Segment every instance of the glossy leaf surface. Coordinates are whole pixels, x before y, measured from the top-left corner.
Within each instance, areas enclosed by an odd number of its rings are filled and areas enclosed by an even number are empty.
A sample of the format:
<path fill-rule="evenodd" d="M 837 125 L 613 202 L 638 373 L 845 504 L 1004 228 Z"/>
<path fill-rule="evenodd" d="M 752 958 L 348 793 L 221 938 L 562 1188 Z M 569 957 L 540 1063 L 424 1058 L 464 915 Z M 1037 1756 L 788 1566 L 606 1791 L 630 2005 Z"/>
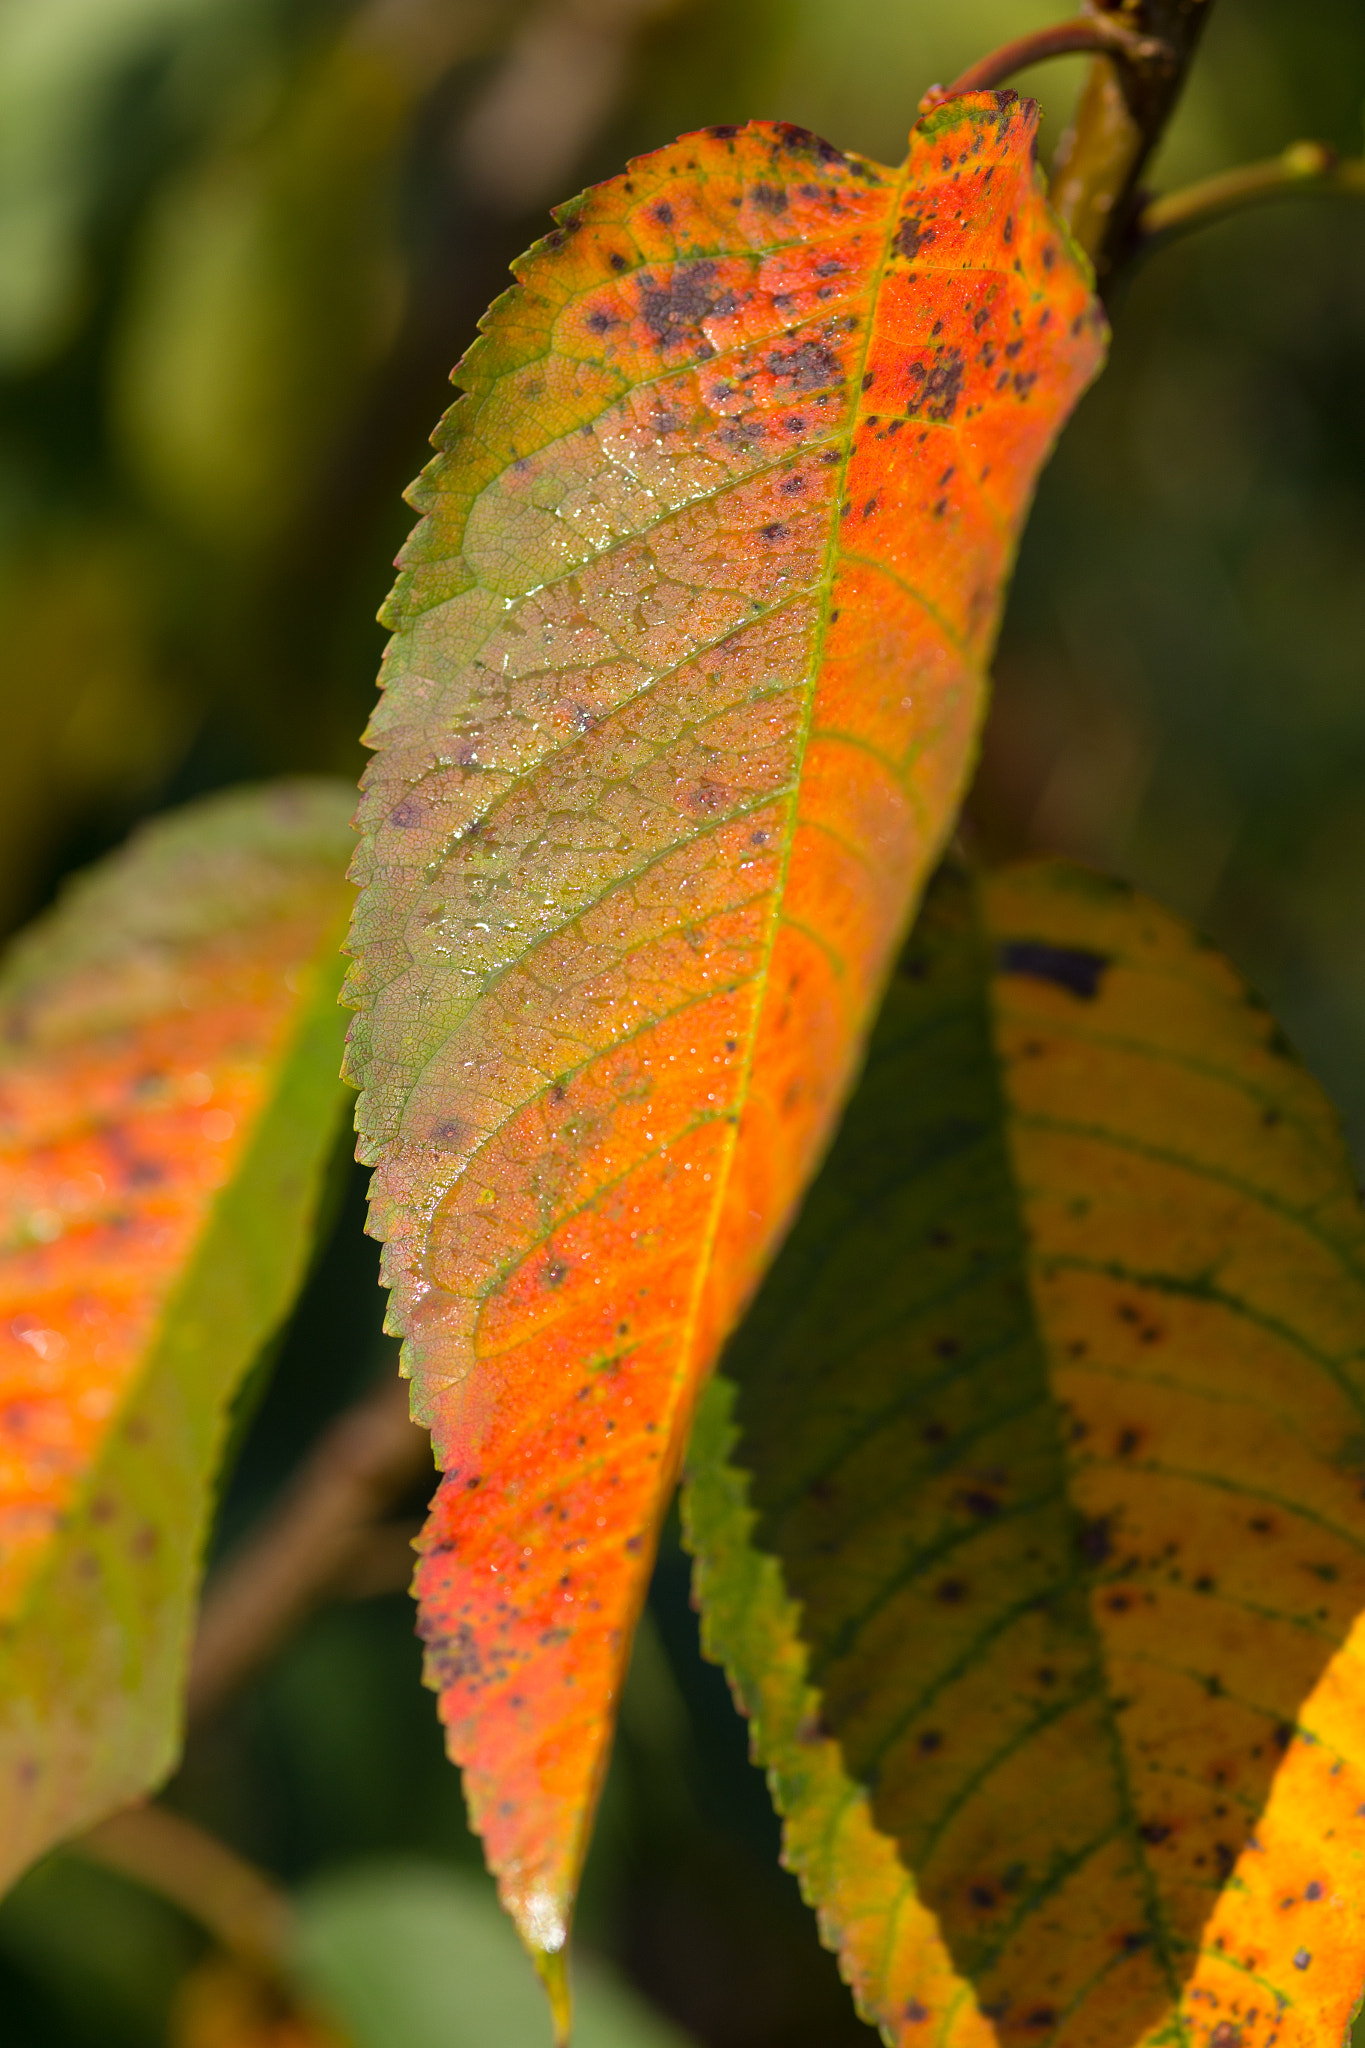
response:
<path fill-rule="evenodd" d="M 488 319 L 415 500 L 426 514 L 404 554 L 364 807 L 350 1072 L 360 1085 L 361 1156 L 377 1164 L 372 1212 L 415 1395 L 445 1471 L 417 1578 L 430 1675 L 502 1893 L 533 1948 L 561 1949 L 634 1617 L 700 1381 L 757 1279 L 828 1136 L 912 899 L 951 822 L 971 760 L 1004 582 L 1036 469 L 1102 355 L 1102 317 L 1036 186 L 1032 104 L 988 93 L 949 103 L 920 123 L 901 171 L 844 156 L 802 130 L 761 124 L 688 136 L 566 208 Z"/>
<path fill-rule="evenodd" d="M 785 1818 L 786 1851 L 866 2013 L 895 2044 L 1057 2043 L 1069 2048 L 1318 2048 L 1343 2042 L 1365 1975 L 1365 1231 L 1348 1158 L 1328 1104 L 1228 965 L 1165 911 L 1085 870 L 1050 862 L 989 877 L 979 894 L 958 870 L 941 875 L 893 981 L 865 1072 L 827 1166 L 697 1417 L 686 1505 L 710 1650 L 725 1661 Z"/>
<path fill-rule="evenodd" d="M 302 1272 L 319 1177 L 342 1107 L 338 943 L 347 908 L 348 792 L 332 783 L 293 783 L 216 798 L 154 824 L 87 876 L 13 949 L 0 976 L 0 1883 L 57 1840 L 143 1792 L 171 1766 L 178 1739 L 179 1701 L 211 1485 L 230 1393 L 288 1306 Z"/>

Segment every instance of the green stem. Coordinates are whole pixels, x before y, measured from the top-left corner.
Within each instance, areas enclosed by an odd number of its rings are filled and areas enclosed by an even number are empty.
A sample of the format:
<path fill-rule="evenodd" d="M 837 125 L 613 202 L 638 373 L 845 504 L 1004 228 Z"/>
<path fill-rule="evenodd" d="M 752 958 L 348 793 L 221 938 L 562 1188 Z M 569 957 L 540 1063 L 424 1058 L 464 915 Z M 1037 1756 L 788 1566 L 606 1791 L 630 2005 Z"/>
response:
<path fill-rule="evenodd" d="M 1141 245 L 1145 248 L 1253 204 L 1297 193 L 1341 193 L 1365 197 L 1365 159 L 1339 162 L 1332 148 L 1319 142 L 1303 141 L 1293 144 L 1277 156 L 1204 179 L 1181 190 L 1149 201 L 1138 216 L 1135 229 Z"/>
<path fill-rule="evenodd" d="M 1051 200 L 1078 243 L 1093 260 L 1102 287 L 1132 251 L 1139 179 L 1170 118 L 1209 15 L 1213 0 L 1125 0 L 1104 9 L 1133 34 L 1163 48 L 1163 58 L 1137 61 L 1098 56 L 1090 68 L 1072 127 L 1059 149 L 1051 186 Z"/>

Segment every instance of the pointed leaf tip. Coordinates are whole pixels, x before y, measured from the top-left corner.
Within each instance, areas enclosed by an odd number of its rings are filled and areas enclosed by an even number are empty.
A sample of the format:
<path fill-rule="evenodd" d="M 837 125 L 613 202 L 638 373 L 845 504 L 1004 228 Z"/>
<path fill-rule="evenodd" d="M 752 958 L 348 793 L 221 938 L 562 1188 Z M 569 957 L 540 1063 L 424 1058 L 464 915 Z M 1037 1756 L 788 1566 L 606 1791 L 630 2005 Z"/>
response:
<path fill-rule="evenodd" d="M 566 1934 L 561 1931 L 557 1945 L 552 1948 L 537 1947 L 533 1952 L 536 1966 L 549 1999 L 554 2035 L 554 2048 L 571 2048 L 573 2029 L 573 2002 L 569 1963 L 569 1948 Z"/>
<path fill-rule="evenodd" d="M 430 1681 L 504 1900 L 574 1897 L 631 1634 L 699 1386 L 793 1211 L 839 1111 L 905 918 L 949 828 L 973 755 L 1005 580 L 1039 465 L 1103 355 L 1103 319 L 1034 173 L 1032 104 L 987 92 L 938 111 L 894 170 L 771 122 L 688 135 L 587 194 L 522 262 L 457 374 L 463 386 L 416 496 L 425 513 L 404 553 L 362 810 L 350 1059 L 395 1325 L 443 1474 L 415 1578 Z"/>

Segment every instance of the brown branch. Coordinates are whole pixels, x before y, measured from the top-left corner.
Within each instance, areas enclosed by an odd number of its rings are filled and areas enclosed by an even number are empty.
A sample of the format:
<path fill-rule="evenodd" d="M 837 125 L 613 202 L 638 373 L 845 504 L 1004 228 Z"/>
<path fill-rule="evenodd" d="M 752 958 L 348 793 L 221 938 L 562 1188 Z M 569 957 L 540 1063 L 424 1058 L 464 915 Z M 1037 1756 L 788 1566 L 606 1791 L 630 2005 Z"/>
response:
<path fill-rule="evenodd" d="M 411 1557 L 400 1578 L 398 1554 L 411 1532 L 384 1527 L 384 1519 L 395 1502 L 434 1471 L 427 1433 L 409 1420 L 407 1385 L 394 1378 L 337 1419 L 317 1441 L 283 1497 L 211 1580 L 204 1601 L 190 1667 L 187 1708 L 190 1721 L 205 1719 L 286 1640 L 305 1616 L 330 1595 L 370 1591 L 405 1581 L 411 1571 Z"/>
<path fill-rule="evenodd" d="M 935 88 L 926 98 L 929 105 L 963 93 L 994 88 L 1033 64 L 1070 54 L 1081 53 L 1105 54 L 1133 64 L 1172 63 L 1174 54 L 1160 39 L 1138 35 L 1122 22 L 1105 14 L 1083 13 L 1074 18 L 1011 41 L 976 62 L 947 88 Z"/>
<path fill-rule="evenodd" d="M 1127 0 L 1125 5 L 1106 5 L 1105 14 L 1121 14 L 1129 32 L 1162 43 L 1168 55 L 1165 63 L 1117 63 L 1109 55 L 1097 57 L 1090 68 L 1073 123 L 1059 150 L 1051 187 L 1052 203 L 1094 264 L 1102 286 L 1133 250 L 1139 179 L 1172 114 L 1214 0 Z"/>
<path fill-rule="evenodd" d="M 222 1947 L 265 1976 L 277 1976 L 286 1963 L 293 1932 L 293 1910 L 287 1897 L 265 1875 L 195 1823 L 163 1807 L 149 1804 L 126 1809 L 92 1828 L 69 1846 L 75 1854 L 132 1880 L 171 1902 L 208 1930 Z"/>

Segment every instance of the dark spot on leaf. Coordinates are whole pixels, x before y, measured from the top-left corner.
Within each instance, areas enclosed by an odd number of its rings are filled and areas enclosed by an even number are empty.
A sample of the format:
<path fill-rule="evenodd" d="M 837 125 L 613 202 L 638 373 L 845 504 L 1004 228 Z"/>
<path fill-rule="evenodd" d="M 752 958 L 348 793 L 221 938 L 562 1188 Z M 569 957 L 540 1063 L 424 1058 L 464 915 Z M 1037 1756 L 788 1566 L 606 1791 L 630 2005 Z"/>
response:
<path fill-rule="evenodd" d="M 994 1517 L 1000 1510 L 1000 1500 L 993 1494 L 983 1489 L 971 1489 L 963 1491 L 958 1497 L 959 1504 L 978 1519 L 988 1519 Z"/>
<path fill-rule="evenodd" d="M 911 364 L 908 374 L 919 384 L 918 392 L 907 407 L 907 415 L 945 424 L 953 418 L 961 395 L 964 379 L 964 362 L 961 352 L 954 348 L 943 349 L 929 368 L 923 363 Z"/>
<path fill-rule="evenodd" d="M 609 264 L 613 271 L 620 272 L 627 268 L 627 258 L 618 251 L 612 251 L 609 257 Z"/>
<path fill-rule="evenodd" d="M 781 187 L 765 183 L 758 183 L 753 187 L 750 195 L 755 205 L 762 210 L 774 214 L 786 211 L 789 205 L 788 195 Z"/>
<path fill-rule="evenodd" d="M 1301 1971 L 1307 1970 L 1311 1963 L 1312 1957 L 1310 1952 L 1301 1948 L 1293 1956 L 1293 1964 L 1295 1968 Z"/>
<path fill-rule="evenodd" d="M 552 1259 L 546 1262 L 543 1275 L 546 1286 L 559 1287 L 567 1276 L 569 1268 L 562 1260 Z"/>
<path fill-rule="evenodd" d="M 935 239 L 935 230 L 925 225 L 919 217 L 907 214 L 900 222 L 893 243 L 895 249 L 905 260 L 913 262 L 921 249 Z"/>
<path fill-rule="evenodd" d="M 1112 1531 L 1110 1517 L 1101 1516 L 1084 1523 L 1078 1535 L 1078 1547 L 1083 1558 L 1088 1564 L 1099 1565 L 1106 1561 L 1112 1553 Z"/>
<path fill-rule="evenodd" d="M 712 289 L 716 266 L 709 260 L 676 266 L 665 285 L 643 276 L 640 283 L 639 314 L 652 338 L 661 350 L 697 344 L 701 340 L 700 323 L 715 310 L 716 297 Z"/>
<path fill-rule="evenodd" d="M 830 165 L 845 165 L 849 160 L 845 153 L 808 130 L 795 124 L 778 123 L 777 132 L 782 146 L 789 154 L 813 156 L 820 162 Z"/>
<path fill-rule="evenodd" d="M 776 380 L 790 382 L 795 391 L 811 392 L 841 381 L 843 370 L 839 356 L 823 342 L 808 341 L 785 353 L 775 351 L 767 357 L 766 368 Z"/>
<path fill-rule="evenodd" d="M 965 1581 L 955 1578 L 949 1578 L 942 1581 L 935 1589 L 934 1597 L 943 1604 L 953 1605 L 960 1604 L 966 1597 L 968 1589 Z"/>
<path fill-rule="evenodd" d="M 997 950 L 997 964 L 1001 972 L 1049 982 L 1082 1000 L 1093 1000 L 1097 995 L 1104 973 L 1112 963 L 1110 957 L 1087 949 L 1059 946 L 1042 940 L 1012 940 L 1001 943 Z"/>
<path fill-rule="evenodd" d="M 929 2010 L 917 1999 L 912 1999 L 904 2006 L 903 2017 L 909 2023 L 918 2025 L 929 2018 Z"/>
<path fill-rule="evenodd" d="M 443 1691 L 463 1680 L 477 1680 L 484 1675 L 484 1663 L 474 1630 L 466 1624 L 461 1624 L 449 1638 L 427 1639 L 427 1655 L 431 1671 Z"/>
<path fill-rule="evenodd" d="M 1168 1839 L 1172 1831 L 1170 1825 L 1156 1820 L 1141 1823 L 1138 1832 L 1142 1840 L 1151 1845 L 1158 1845 Z"/>

